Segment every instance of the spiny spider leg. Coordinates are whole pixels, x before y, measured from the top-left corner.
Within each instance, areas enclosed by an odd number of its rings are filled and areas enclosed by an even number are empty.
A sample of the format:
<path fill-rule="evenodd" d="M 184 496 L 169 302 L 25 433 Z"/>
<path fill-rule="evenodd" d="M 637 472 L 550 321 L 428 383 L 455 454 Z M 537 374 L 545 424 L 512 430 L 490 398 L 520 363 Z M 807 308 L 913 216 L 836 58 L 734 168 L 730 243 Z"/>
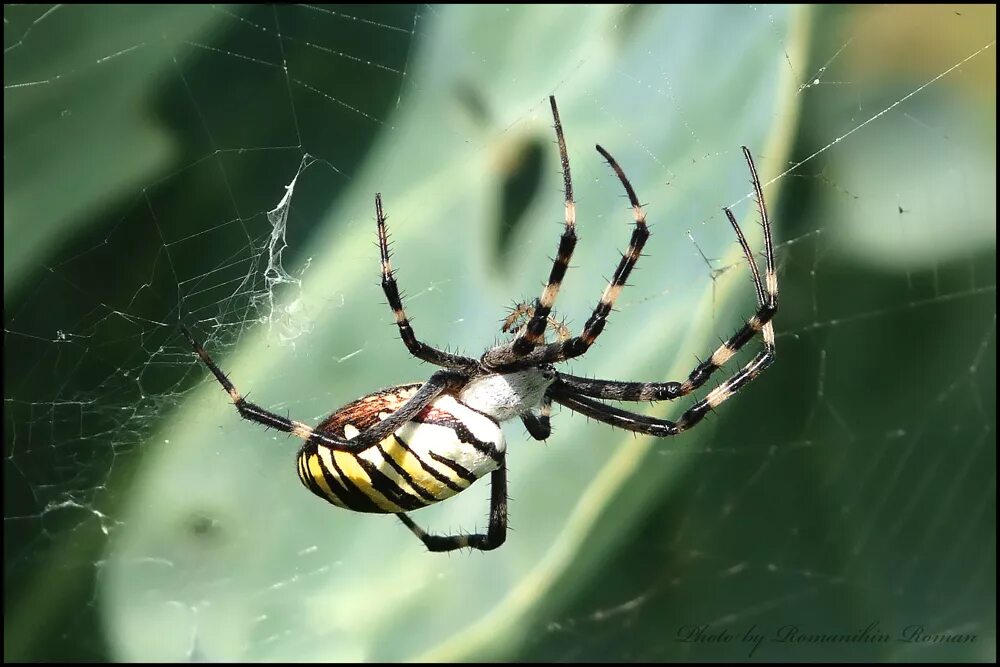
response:
<path fill-rule="evenodd" d="M 662 437 L 677 435 L 680 431 L 677 423 L 667 420 L 663 420 L 627 411 L 575 393 L 568 386 L 556 384 L 550 388 L 549 393 L 554 401 L 574 411 L 600 422 L 626 429 L 630 431 Z"/>
<path fill-rule="evenodd" d="M 305 424 L 274 413 L 246 400 L 187 328 L 181 325 L 180 329 L 201 360 L 209 369 L 232 399 L 237 410 L 243 419 L 259 423 L 283 432 L 290 433 L 308 442 L 344 451 L 359 451 L 383 440 L 409 421 L 446 389 L 461 387 L 469 378 L 457 371 L 443 370 L 435 372 L 406 403 L 386 418 L 362 432 L 350 440 L 333 435 L 319 432 Z"/>
<path fill-rule="evenodd" d="M 598 144 L 596 148 L 616 173 L 628 196 L 633 212 L 635 224 L 628 249 L 623 255 L 597 306 L 586 323 L 580 336 L 560 344 L 564 351 L 563 356 L 566 360 L 584 354 L 595 341 L 604 328 L 608 316 L 639 257 L 649 234 L 645 219 L 645 214 L 633 188 L 616 160 Z"/>
<path fill-rule="evenodd" d="M 565 221 L 564 228 L 548 281 L 540 298 L 536 300 L 533 315 L 525 327 L 512 342 L 511 350 L 515 356 L 520 356 L 530 351 L 541 341 L 548 322 L 548 318 L 557 296 L 572 255 L 577 239 L 575 228 L 576 213 L 570 168 L 565 138 L 554 95 L 549 98 L 559 150 L 564 184 L 565 204 Z"/>
<path fill-rule="evenodd" d="M 774 265 L 772 233 L 756 169 L 748 149 L 743 147 L 745 157 L 750 168 L 753 185 L 765 235 L 766 279 L 762 281 L 753 253 L 734 215 L 728 207 L 722 209 L 734 230 L 748 264 L 757 297 L 758 311 L 732 336 L 726 341 L 705 361 L 698 365 L 684 382 L 627 382 L 585 378 L 561 373 L 558 381 L 577 394 L 596 398 L 626 401 L 644 401 L 669 400 L 687 395 L 701 386 L 740 349 L 760 331 L 764 341 L 765 353 L 774 356 L 774 340 L 772 319 L 777 311 L 777 283 Z"/>
<path fill-rule="evenodd" d="M 460 534 L 448 536 L 431 535 L 422 529 L 405 514 L 400 513 L 396 516 L 421 540 L 430 552 L 443 552 L 467 547 L 485 551 L 496 549 L 505 542 L 507 529 L 507 484 L 505 459 L 501 459 L 497 469 L 491 473 L 491 495 L 489 528 L 486 534 Z"/>
<path fill-rule="evenodd" d="M 620 409 L 574 392 L 568 386 L 557 383 L 550 388 L 549 392 L 554 401 L 571 409 L 601 422 L 636 432 L 661 437 L 672 436 L 689 429 L 699 423 L 707 413 L 722 403 L 751 381 L 773 362 L 773 351 L 765 348 L 735 374 L 683 413 L 676 422 L 647 416 Z"/>
<path fill-rule="evenodd" d="M 751 180 L 764 234 L 766 267 L 765 279 L 762 283 L 754 255 L 732 211 L 727 206 L 723 210 L 735 232 L 749 267 L 757 296 L 758 310 L 730 339 L 724 342 L 708 359 L 697 366 L 680 388 L 680 395 L 685 395 L 703 385 L 713 373 L 726 363 L 741 348 L 759 332 L 763 335 L 764 350 L 744 367 L 749 368 L 761 363 L 757 373 L 772 362 L 774 354 L 774 336 L 772 320 L 778 309 L 778 289 L 774 258 L 772 232 L 758 174 L 751 153 L 744 145 L 742 149 L 751 175 Z"/>
<path fill-rule="evenodd" d="M 377 193 L 375 198 L 378 238 L 381 261 L 382 288 L 393 311 L 402 340 L 411 354 L 419 359 L 448 368 L 467 370 L 475 369 L 478 365 L 476 360 L 442 351 L 426 344 L 417 339 L 406 315 L 390 261 L 387 226 L 380 193 Z"/>
<path fill-rule="evenodd" d="M 614 274 L 606 287 L 598 304 L 585 324 L 581 334 L 563 341 L 538 346 L 511 364 L 506 365 L 505 369 L 527 367 L 538 364 L 560 362 L 583 355 L 595 341 L 603 330 L 607 319 L 619 295 L 641 254 L 642 249 L 650 234 L 645 219 L 645 213 L 631 184 L 618 163 L 603 147 L 597 144 L 596 149 L 605 159 L 617 175 L 628 196 L 633 212 L 635 224 L 628 249 L 623 254 Z M 488 354 L 483 357 L 489 363 L 494 359 Z"/>
<path fill-rule="evenodd" d="M 581 377 L 560 372 L 557 377 L 556 384 L 564 387 L 572 394 L 608 400 L 629 401 L 650 401 L 671 400 L 681 396 L 681 383 L 676 381 L 660 382 L 620 381 Z"/>

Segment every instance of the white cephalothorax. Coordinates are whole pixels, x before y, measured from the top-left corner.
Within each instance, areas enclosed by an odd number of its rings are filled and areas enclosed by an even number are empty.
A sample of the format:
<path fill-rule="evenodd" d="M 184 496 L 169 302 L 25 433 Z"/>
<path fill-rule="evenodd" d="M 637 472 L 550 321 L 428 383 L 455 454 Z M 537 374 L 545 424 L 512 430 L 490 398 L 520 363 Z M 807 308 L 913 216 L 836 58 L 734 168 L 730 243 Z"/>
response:
<path fill-rule="evenodd" d="M 460 392 L 459 397 L 464 404 L 501 422 L 514 418 L 539 406 L 548 388 L 555 380 L 555 373 L 550 369 L 534 368 L 505 374 L 492 374 L 471 380 Z"/>

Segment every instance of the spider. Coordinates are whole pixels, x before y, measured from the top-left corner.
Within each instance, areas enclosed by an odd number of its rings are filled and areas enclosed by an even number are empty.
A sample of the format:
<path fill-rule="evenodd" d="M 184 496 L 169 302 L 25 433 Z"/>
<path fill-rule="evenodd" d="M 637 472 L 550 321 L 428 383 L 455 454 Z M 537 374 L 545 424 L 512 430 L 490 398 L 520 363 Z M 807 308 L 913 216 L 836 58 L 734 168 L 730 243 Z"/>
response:
<path fill-rule="evenodd" d="M 386 220 L 380 193 L 375 195 L 376 222 L 381 261 L 381 284 L 406 349 L 416 358 L 440 367 L 427 381 L 384 388 L 339 408 L 314 428 L 248 402 L 185 327 L 180 328 L 199 357 L 230 396 L 242 418 L 294 435 L 304 440 L 297 457 L 298 478 L 312 492 L 336 506 L 361 512 L 394 514 L 433 552 L 466 548 L 491 551 L 505 542 L 507 529 L 506 443 L 499 424 L 519 417 L 531 437 L 541 441 L 549 437 L 552 402 L 606 424 L 657 437 L 674 436 L 698 424 L 705 416 L 752 380 L 773 361 L 775 348 L 771 321 L 777 310 L 777 287 L 771 231 L 760 183 L 749 149 L 743 147 L 764 231 L 766 274 L 762 282 L 754 256 L 731 210 L 723 208 L 747 260 L 756 292 L 757 312 L 706 360 L 698 364 L 683 382 L 639 382 L 584 378 L 557 371 L 553 365 L 583 356 L 598 338 L 649 236 L 643 208 L 618 162 L 600 144 L 595 147 L 620 180 L 630 202 L 635 224 L 629 246 L 579 336 L 565 336 L 550 315 L 577 241 L 575 204 L 565 138 L 554 97 L 549 97 L 564 181 L 565 223 L 546 286 L 532 305 L 519 304 L 503 325 L 514 337 L 486 350 L 479 360 L 443 351 L 418 340 L 407 318 L 390 261 Z M 486 534 L 432 535 L 423 530 L 405 514 L 455 495 L 488 473 L 491 477 L 490 517 Z M 685 396 L 697 389 L 759 333 L 764 346 L 752 360 L 672 422 L 627 411 L 604 401 L 665 401 Z M 555 326 L 559 341 L 545 342 L 544 333 Z"/>

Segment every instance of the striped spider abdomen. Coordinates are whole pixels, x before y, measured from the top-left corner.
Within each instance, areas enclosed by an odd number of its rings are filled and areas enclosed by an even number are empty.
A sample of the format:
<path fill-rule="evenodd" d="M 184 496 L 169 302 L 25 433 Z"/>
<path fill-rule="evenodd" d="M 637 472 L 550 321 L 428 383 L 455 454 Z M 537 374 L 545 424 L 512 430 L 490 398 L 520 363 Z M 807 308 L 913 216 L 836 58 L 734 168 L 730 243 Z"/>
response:
<path fill-rule="evenodd" d="M 450 394 L 442 394 L 392 434 L 360 451 L 348 452 L 317 442 L 306 442 L 300 450 L 297 461 L 298 475 L 303 484 L 315 494 L 337 506 L 356 511 L 374 513 L 399 513 L 414 510 L 448 498 L 466 489 L 479 478 L 497 469 L 502 461 L 506 446 L 501 428 L 495 420 L 467 406 Z M 421 382 L 387 388 L 353 401 L 333 413 L 314 429 L 319 433 L 349 440 L 389 416 L 416 394 Z"/>

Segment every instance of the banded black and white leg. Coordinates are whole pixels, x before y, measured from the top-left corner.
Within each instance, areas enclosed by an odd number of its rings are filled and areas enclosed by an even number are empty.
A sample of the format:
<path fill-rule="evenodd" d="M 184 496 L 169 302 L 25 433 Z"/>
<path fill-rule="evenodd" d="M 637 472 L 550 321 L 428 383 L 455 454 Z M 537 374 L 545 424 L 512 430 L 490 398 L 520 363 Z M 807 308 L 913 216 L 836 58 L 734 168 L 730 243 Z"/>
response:
<path fill-rule="evenodd" d="M 408 401 L 390 415 L 349 440 L 327 433 L 318 432 L 308 425 L 277 414 L 245 399 L 187 328 L 181 325 L 181 331 L 201 360 L 209 369 L 233 401 L 234 405 L 242 418 L 294 435 L 308 442 L 322 445 L 342 451 L 359 451 L 380 442 L 412 419 L 425 407 L 446 390 L 456 390 L 467 382 L 468 377 L 459 371 L 441 370 L 434 373 Z"/>
<path fill-rule="evenodd" d="M 773 327 L 771 321 L 777 309 L 777 282 L 772 276 L 765 285 L 761 280 L 752 252 L 741 229 L 730 210 L 724 210 L 735 231 L 750 268 L 758 302 L 758 310 L 742 327 L 693 370 L 684 382 L 626 382 L 584 378 L 561 373 L 558 380 L 575 393 L 595 398 L 625 401 L 647 401 L 670 400 L 684 396 L 699 388 L 741 348 L 758 334 L 762 334 L 764 345 L 763 353 L 773 356 L 774 350 Z M 769 267 L 773 266 L 773 252 L 770 241 L 766 241 L 768 262 Z M 774 276 L 773 269 L 769 268 L 767 275 Z"/>
<path fill-rule="evenodd" d="M 505 542 L 507 530 L 507 506 L 508 502 L 505 458 L 501 458 L 497 469 L 491 473 L 491 495 L 489 525 L 486 533 L 463 533 L 445 536 L 428 534 L 406 515 L 401 513 L 396 515 L 425 545 L 428 550 L 434 552 L 450 551 L 463 548 L 471 548 L 483 551 L 495 550 Z"/>
<path fill-rule="evenodd" d="M 531 350 L 540 342 L 549 323 L 549 316 L 559 291 L 577 241 L 576 230 L 576 212 L 571 174 L 566 143 L 560 118 L 554 96 L 549 97 L 559 151 L 564 185 L 564 203 L 565 215 L 564 228 L 546 286 L 534 305 L 532 316 L 510 345 L 510 351 L 514 357 L 519 357 Z"/>
<path fill-rule="evenodd" d="M 706 414 L 722 403 L 751 381 L 773 362 L 773 345 L 771 350 L 764 349 L 734 375 L 684 412 L 676 422 L 647 416 L 617 408 L 569 389 L 569 385 L 557 382 L 549 390 L 554 401 L 598 421 L 635 432 L 661 437 L 676 435 L 691 428 L 700 422 Z M 620 399 L 621 400 L 647 400 L 643 399 Z"/>
<path fill-rule="evenodd" d="M 708 359 L 697 366 L 684 382 L 665 382 L 661 383 L 627 382 L 583 378 L 561 373 L 549 393 L 557 402 L 605 423 L 656 436 L 673 435 L 694 426 L 709 412 L 742 388 L 773 362 L 775 350 L 772 320 L 778 308 L 778 290 L 773 249 L 773 237 L 758 175 L 749 149 L 743 147 L 765 236 L 766 274 L 763 282 L 746 238 L 729 208 L 723 209 L 736 235 L 749 266 L 757 297 L 758 310 L 737 332 L 720 346 Z M 647 401 L 670 400 L 687 395 L 704 384 L 713 373 L 727 363 L 737 351 L 758 334 L 762 335 L 763 349 L 731 377 L 691 407 L 675 422 L 647 417 L 613 407 L 590 398 L 626 401 Z"/>
<path fill-rule="evenodd" d="M 681 385 L 679 395 L 683 396 L 700 387 L 740 349 L 758 334 L 762 336 L 763 350 L 743 368 L 756 370 L 744 383 L 750 380 L 773 361 L 775 351 L 773 325 L 772 321 L 778 306 L 778 289 L 773 248 L 773 236 L 758 174 L 749 150 L 745 145 L 742 149 L 751 175 L 751 180 L 765 238 L 765 278 L 762 282 L 753 253 L 732 211 L 726 206 L 723 210 L 733 229 L 749 266 L 757 298 L 758 310 L 736 333 L 715 350 L 709 358 L 698 365 Z M 720 403 L 739 387 L 730 387 L 730 393 L 720 393 Z M 738 372 L 734 379 L 740 377 Z"/>
<path fill-rule="evenodd" d="M 543 364 L 565 361 L 585 354 L 600 335 L 612 310 L 634 267 L 650 234 L 646 222 L 645 213 L 631 184 L 618 163 L 603 147 L 597 144 L 596 149 L 605 159 L 617 175 L 627 194 L 633 213 L 635 224 L 627 251 L 623 253 L 614 273 L 603 293 L 599 302 L 586 322 L 580 335 L 554 343 L 539 345 L 520 354 L 513 360 L 487 355 L 484 359 L 488 366 L 501 367 L 505 370 L 513 370 Z"/>
<path fill-rule="evenodd" d="M 377 193 L 375 199 L 378 239 L 381 263 L 381 284 L 389 305 L 393 312 L 402 340 L 411 354 L 419 359 L 442 367 L 465 370 L 475 369 L 478 364 L 476 360 L 437 349 L 417 339 L 404 309 L 402 300 L 391 264 L 386 219 L 380 193 Z"/>

